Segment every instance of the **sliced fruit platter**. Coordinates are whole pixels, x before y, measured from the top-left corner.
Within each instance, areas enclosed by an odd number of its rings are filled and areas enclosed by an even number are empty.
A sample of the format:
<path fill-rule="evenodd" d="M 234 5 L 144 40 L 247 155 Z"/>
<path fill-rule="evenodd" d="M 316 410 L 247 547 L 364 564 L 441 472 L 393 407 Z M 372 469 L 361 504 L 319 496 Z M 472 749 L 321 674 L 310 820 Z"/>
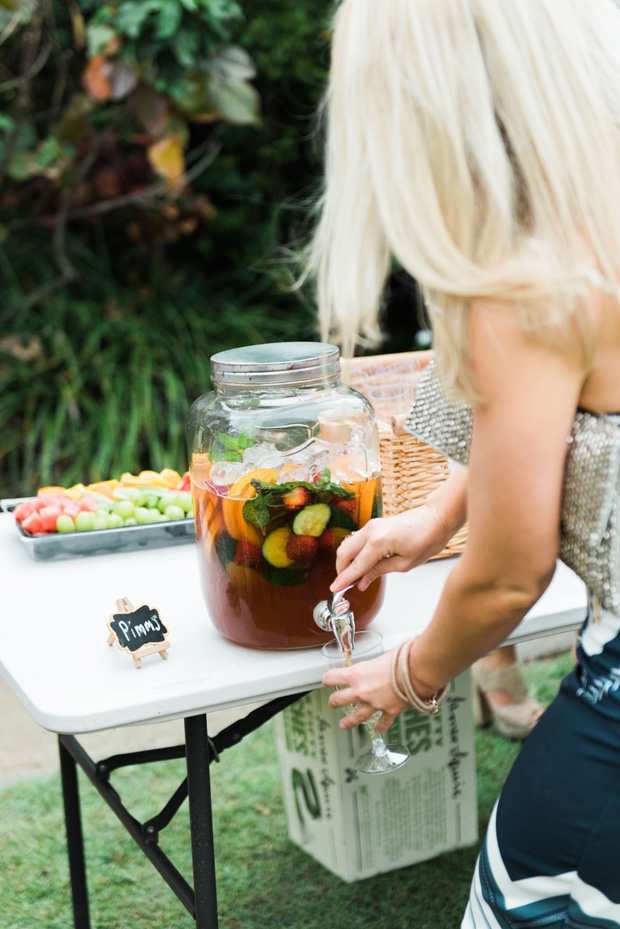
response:
<path fill-rule="evenodd" d="M 193 507 L 188 474 L 183 476 L 169 468 L 161 472 L 144 471 L 137 475 L 126 473 L 119 478 L 88 485 L 79 484 L 69 488 L 57 487 L 40 488 L 36 496 L 1 501 L 2 509 L 13 515 L 21 537 L 36 561 L 59 557 L 74 557 L 86 554 L 174 544 L 180 541 L 194 541 Z"/>

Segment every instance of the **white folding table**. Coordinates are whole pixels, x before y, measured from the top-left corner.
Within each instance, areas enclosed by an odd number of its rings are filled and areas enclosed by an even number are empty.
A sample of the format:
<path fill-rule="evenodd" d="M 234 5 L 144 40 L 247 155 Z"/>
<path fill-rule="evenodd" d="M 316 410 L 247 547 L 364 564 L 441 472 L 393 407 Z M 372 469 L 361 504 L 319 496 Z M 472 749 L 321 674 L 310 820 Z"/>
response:
<path fill-rule="evenodd" d="M 324 668 L 319 648 L 286 652 L 253 650 L 226 641 L 211 624 L 201 596 L 194 545 L 100 555 L 63 561 L 33 562 L 20 540 L 11 516 L 1 515 L 0 526 L 0 673 L 39 725 L 58 734 L 75 923 L 76 929 L 90 928 L 76 766 L 80 766 L 195 919 L 198 929 L 213 929 L 218 926 L 209 773 L 210 760 L 309 690 L 319 687 Z M 430 619 L 454 559 L 441 559 L 404 574 L 388 575 L 384 605 L 372 626 L 383 634 L 386 650 L 405 637 L 422 631 Z M 144 824 L 132 819 L 109 782 L 116 766 L 186 756 L 187 780 L 160 813 Z M 169 631 L 171 647 L 166 661 L 153 654 L 136 670 L 130 656 L 107 644 L 107 620 L 121 597 L 157 608 Z M 549 589 L 507 641 L 516 642 L 578 628 L 586 613 L 585 589 L 576 576 L 560 563 Z M 75 737 L 82 733 L 184 718 L 186 745 L 118 756 L 94 763 Z M 192 889 L 160 849 L 158 835 L 188 795 L 194 880 Z M 210 740 L 207 730 L 207 713 L 257 702 L 266 704 Z M 317 591 L 318 600 L 329 591 Z"/>

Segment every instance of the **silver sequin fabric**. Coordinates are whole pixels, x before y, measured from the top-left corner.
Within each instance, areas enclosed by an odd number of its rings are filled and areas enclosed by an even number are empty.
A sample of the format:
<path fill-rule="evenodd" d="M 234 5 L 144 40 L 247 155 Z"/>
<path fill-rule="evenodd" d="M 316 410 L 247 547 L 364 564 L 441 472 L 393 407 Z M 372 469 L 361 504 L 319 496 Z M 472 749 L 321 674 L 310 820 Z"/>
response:
<path fill-rule="evenodd" d="M 592 595 L 600 600 L 601 604 L 616 615 L 620 615 L 620 422 L 617 417 L 579 410 L 576 414 L 571 435 L 567 437 L 567 452 L 564 474 L 561 513 L 561 536 L 559 558 L 587 584 Z M 428 365 L 417 389 L 415 402 L 406 419 L 407 431 L 460 464 L 468 464 L 474 419 L 471 407 L 466 402 L 452 403 L 446 399 L 433 362 Z"/>

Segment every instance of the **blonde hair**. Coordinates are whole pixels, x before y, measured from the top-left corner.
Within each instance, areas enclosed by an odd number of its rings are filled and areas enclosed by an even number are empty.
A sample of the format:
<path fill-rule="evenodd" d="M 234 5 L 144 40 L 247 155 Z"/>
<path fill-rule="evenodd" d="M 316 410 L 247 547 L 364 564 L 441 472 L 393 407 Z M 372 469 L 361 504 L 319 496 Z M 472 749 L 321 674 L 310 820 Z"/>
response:
<path fill-rule="evenodd" d="M 322 334 L 351 351 L 356 341 L 377 339 L 381 299 L 393 256 L 415 278 L 437 311 L 433 325 L 446 383 L 470 399 L 475 394 L 468 349 L 471 300 L 498 300 L 514 306 L 524 329 L 535 338 L 559 339 L 571 332 L 583 354 L 592 350 L 592 322 L 585 297 L 584 272 L 576 257 L 578 241 L 584 241 L 596 267 L 611 280 L 617 279 L 620 250 L 620 11 L 613 0 L 344 0 L 335 16 L 330 82 L 325 103 L 327 126 L 325 188 L 308 266 L 316 276 Z"/>

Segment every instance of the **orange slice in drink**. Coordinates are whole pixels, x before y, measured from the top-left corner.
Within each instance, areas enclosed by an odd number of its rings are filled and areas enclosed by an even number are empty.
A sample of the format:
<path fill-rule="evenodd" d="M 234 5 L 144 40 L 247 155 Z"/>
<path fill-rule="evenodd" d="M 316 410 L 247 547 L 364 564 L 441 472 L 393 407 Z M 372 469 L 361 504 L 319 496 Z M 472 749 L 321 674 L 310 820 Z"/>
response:
<path fill-rule="evenodd" d="M 203 540 L 205 556 L 208 560 L 211 555 L 211 551 L 216 539 L 222 530 L 221 521 L 221 516 L 218 512 L 217 507 L 217 498 L 213 495 L 208 495 L 206 499 L 206 504 L 203 512 L 199 514 L 202 520 L 202 524 L 200 528 Z"/>
<path fill-rule="evenodd" d="M 356 495 L 358 503 L 357 510 L 357 516 L 354 517 L 359 529 L 371 518 L 375 493 L 376 479 L 372 479 L 367 481 L 361 481 L 357 483 L 342 483 L 343 488 L 351 492 Z"/>
<path fill-rule="evenodd" d="M 192 455 L 191 468 L 192 479 L 197 486 L 202 488 L 209 476 L 212 465 L 208 453 L 195 453 Z"/>
<path fill-rule="evenodd" d="M 372 514 L 376 485 L 376 480 L 372 479 L 357 486 L 361 489 L 359 500 L 359 520 L 358 524 L 360 528 L 371 519 Z"/>
<path fill-rule="evenodd" d="M 238 479 L 231 487 L 228 496 L 222 499 L 222 510 L 225 524 L 229 535 L 238 540 L 246 539 L 258 548 L 262 546 L 263 538 L 256 528 L 244 520 L 242 511 L 245 500 L 250 499 L 257 493 L 251 483 L 253 478 L 270 484 L 276 481 L 279 472 L 272 469 L 257 469 Z"/>

